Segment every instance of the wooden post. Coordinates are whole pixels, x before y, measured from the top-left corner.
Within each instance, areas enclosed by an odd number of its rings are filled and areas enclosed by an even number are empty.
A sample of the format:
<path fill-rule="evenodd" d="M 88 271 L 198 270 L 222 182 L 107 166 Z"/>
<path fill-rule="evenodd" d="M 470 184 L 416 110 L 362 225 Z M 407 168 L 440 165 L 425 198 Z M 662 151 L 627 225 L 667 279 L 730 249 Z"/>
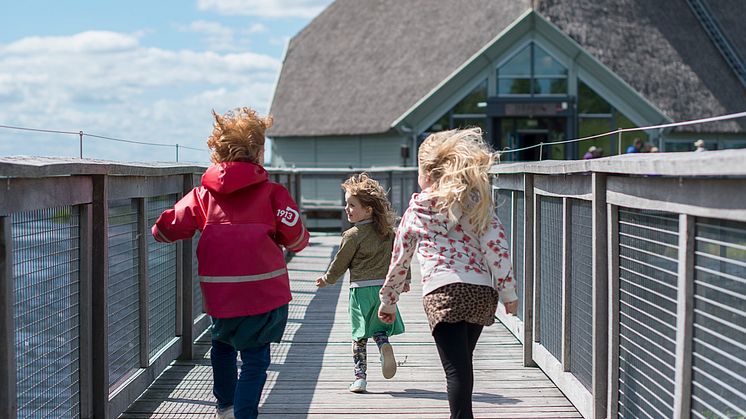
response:
<path fill-rule="evenodd" d="M 674 417 L 688 417 L 691 409 L 691 375 L 692 371 L 693 311 L 694 275 L 695 219 L 692 215 L 680 214 L 679 219 L 678 279 L 676 344 L 675 377 Z"/>
<path fill-rule="evenodd" d="M 194 254 L 193 239 L 181 241 L 181 252 L 176 255 L 181 258 L 181 273 L 179 277 L 181 280 L 181 316 L 177 316 L 177 324 L 180 324 L 180 334 L 182 338 L 182 347 L 180 359 L 185 360 L 189 360 L 193 358 L 194 348 L 194 329 L 193 327 L 195 315 L 194 310 L 194 290 L 193 286 L 194 280 L 192 268 Z M 183 176 L 183 192 L 186 196 L 193 188 L 193 176 L 191 174 Z"/>
<path fill-rule="evenodd" d="M 92 204 L 80 205 L 80 226 L 79 231 L 80 239 L 79 282 L 79 309 L 80 315 L 79 320 L 80 324 L 79 341 L 80 367 L 80 412 L 81 418 L 93 418 L 93 412 L 92 396 L 93 362 L 92 341 L 93 337 L 92 324 L 92 210 Z"/>
<path fill-rule="evenodd" d="M 524 297 L 523 301 L 524 313 L 524 342 L 523 365 L 529 367 L 537 366 L 533 359 L 533 342 L 535 341 L 533 324 L 534 322 L 534 309 L 533 305 L 534 297 L 534 211 L 535 207 L 534 200 L 534 186 L 533 175 L 529 174 L 524 174 L 524 217 L 522 221 L 524 224 L 524 258 L 523 265 L 518 269 L 523 269 L 524 289 Z"/>
<path fill-rule="evenodd" d="M 302 175 L 299 171 L 294 174 L 295 179 L 294 190 L 294 198 L 300 210 L 302 210 Z"/>
<path fill-rule="evenodd" d="M 108 192 L 106 175 L 92 175 L 92 235 L 91 239 L 92 249 L 92 278 L 91 287 L 92 309 L 92 354 L 96 354 L 92 359 L 92 401 L 94 417 L 98 419 L 109 419 L 108 403 L 109 399 L 109 369 L 108 340 L 108 299 L 107 292 L 109 279 L 108 274 Z"/>
<path fill-rule="evenodd" d="M 593 292 L 592 299 L 593 321 L 592 326 L 592 375 L 593 417 L 597 419 L 606 418 L 608 373 L 608 341 L 609 295 L 607 266 L 612 266 L 619 261 L 617 256 L 614 262 L 607 264 L 608 251 L 607 246 L 608 221 L 607 212 L 606 185 L 606 174 L 600 173 L 592 173 L 592 182 L 592 286 Z M 618 235 L 614 229 L 614 240 L 618 240 Z M 616 230 L 618 224 L 615 217 L 614 225 Z M 616 295 L 618 299 L 618 291 Z"/>
<path fill-rule="evenodd" d="M 17 418 L 16 369 L 17 371 L 15 347 L 16 343 L 14 319 L 14 286 L 12 244 L 12 235 L 11 230 L 12 222 L 10 216 L 0 216 L 0 371 L 4 371 L 0 376 L 0 416 L 12 419 Z"/>
<path fill-rule="evenodd" d="M 562 247 L 562 304 L 561 357 L 561 362 L 564 372 L 570 371 L 570 362 L 571 356 L 570 351 L 571 329 L 571 248 L 571 210 L 572 200 L 563 196 Z"/>
<path fill-rule="evenodd" d="M 146 198 L 135 198 L 137 210 L 138 251 L 138 284 L 139 312 L 139 361 L 141 369 L 149 367 L 149 306 L 148 285 L 149 281 L 148 274 L 148 238 L 149 234 L 142 234 L 146 230 L 147 220 L 147 209 Z"/>
<path fill-rule="evenodd" d="M 614 418 L 618 417 L 619 343 L 619 324 L 620 320 L 619 305 L 620 280 L 619 275 L 619 214 L 617 205 L 608 205 L 607 219 L 608 219 L 607 237 L 608 267 L 608 293 L 606 297 L 608 302 L 608 373 L 607 386 L 607 417 Z M 601 355 L 594 347 L 594 362 L 593 369 L 594 376 L 593 389 L 597 383 L 600 390 L 601 386 L 596 377 L 597 369 L 597 357 Z M 594 266 L 594 273 L 599 271 L 603 268 Z M 594 342 L 597 327 L 594 321 Z M 594 302 L 597 294 L 594 287 Z M 596 312 L 594 303 L 594 316 Z"/>

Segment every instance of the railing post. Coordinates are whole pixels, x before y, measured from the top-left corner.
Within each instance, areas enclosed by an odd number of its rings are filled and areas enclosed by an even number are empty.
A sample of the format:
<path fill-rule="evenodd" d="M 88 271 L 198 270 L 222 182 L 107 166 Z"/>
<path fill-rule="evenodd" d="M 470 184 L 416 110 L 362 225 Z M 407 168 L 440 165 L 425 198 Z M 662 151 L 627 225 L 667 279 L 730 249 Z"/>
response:
<path fill-rule="evenodd" d="M 15 419 L 17 415 L 16 372 L 16 360 L 15 347 L 16 343 L 14 321 L 14 283 L 13 270 L 11 221 L 10 216 L 0 216 L 0 371 L 4 371 L 0 376 L 0 416 Z"/>
<path fill-rule="evenodd" d="M 693 323 L 693 302 L 695 219 L 692 215 L 680 214 L 679 219 L 678 278 L 676 345 L 675 378 L 674 417 L 681 418 L 689 416 L 691 407 L 691 386 Z"/>
<path fill-rule="evenodd" d="M 294 174 L 295 182 L 294 188 L 295 194 L 294 198 L 296 202 L 296 203 L 302 211 L 302 175 L 299 171 Z"/>
<path fill-rule="evenodd" d="M 608 226 L 606 188 L 606 173 L 592 173 L 592 180 L 592 276 L 593 291 L 592 302 L 593 311 L 592 336 L 592 377 L 593 417 L 597 419 L 606 417 L 608 370 L 608 303 L 607 238 Z"/>
<path fill-rule="evenodd" d="M 146 198 L 135 198 L 137 207 L 138 253 L 138 278 L 139 312 L 139 361 L 141 369 L 149 367 L 149 314 L 148 310 L 149 306 L 148 285 L 149 280 L 148 275 L 148 239 L 149 233 L 145 234 L 147 222 L 147 207 Z"/>
<path fill-rule="evenodd" d="M 92 324 L 92 284 L 93 280 L 92 265 L 92 204 L 80 205 L 80 239 L 79 294 L 80 336 L 79 340 L 80 354 L 80 410 L 81 418 L 93 418 L 93 392 L 92 388 L 93 372 L 93 360 L 92 341 L 93 337 Z"/>
<path fill-rule="evenodd" d="M 534 200 L 534 184 L 533 175 L 529 174 L 524 174 L 524 217 L 522 221 L 524 224 L 524 259 L 522 268 L 524 271 L 524 299 L 523 303 L 524 311 L 524 328 L 523 365 L 529 367 L 537 366 L 533 359 L 534 325 L 534 308 L 533 304 L 534 298 L 534 213 L 535 206 Z"/>
<path fill-rule="evenodd" d="M 108 299 L 107 292 L 109 279 L 108 274 L 108 200 L 107 175 L 92 175 L 92 236 L 91 240 L 92 248 L 92 278 L 91 287 L 92 309 L 92 353 L 96 355 L 92 359 L 92 401 L 94 417 L 98 419 L 108 419 L 109 415 L 108 403 L 109 399 L 109 374 L 108 335 Z"/>
<path fill-rule="evenodd" d="M 606 418 L 614 418 L 618 417 L 619 343 L 619 325 L 620 321 L 619 300 L 620 287 L 619 268 L 619 214 L 617 205 L 608 205 L 607 217 L 608 221 L 607 231 L 608 235 L 607 240 L 608 246 L 607 250 L 608 258 L 606 262 L 608 266 L 608 280 L 607 284 L 608 292 L 607 298 L 608 304 L 608 345 L 607 412 Z M 598 380 L 596 376 L 596 361 L 597 353 L 594 347 L 594 385 Z M 594 266 L 594 274 L 604 268 Z M 594 320 L 594 334 L 597 327 Z M 594 301 L 597 294 L 594 288 Z M 597 261 L 594 253 L 594 263 Z"/>
<path fill-rule="evenodd" d="M 571 356 L 570 351 L 571 329 L 570 331 L 571 319 L 571 254 L 571 209 L 572 201 L 566 197 L 563 197 L 562 232 L 562 306 L 563 310 L 562 314 L 561 349 L 561 363 L 564 372 L 570 371 L 570 362 Z"/>
<path fill-rule="evenodd" d="M 177 317 L 177 322 L 180 322 L 181 326 L 182 349 L 180 359 L 185 360 L 189 360 L 193 358 L 194 348 L 194 326 L 193 328 L 195 314 L 194 309 L 193 283 L 192 260 L 194 254 L 192 240 L 182 240 L 181 253 L 181 298 L 182 303 L 181 317 Z M 183 191 L 184 195 L 190 193 L 193 188 L 193 173 L 183 176 Z"/>

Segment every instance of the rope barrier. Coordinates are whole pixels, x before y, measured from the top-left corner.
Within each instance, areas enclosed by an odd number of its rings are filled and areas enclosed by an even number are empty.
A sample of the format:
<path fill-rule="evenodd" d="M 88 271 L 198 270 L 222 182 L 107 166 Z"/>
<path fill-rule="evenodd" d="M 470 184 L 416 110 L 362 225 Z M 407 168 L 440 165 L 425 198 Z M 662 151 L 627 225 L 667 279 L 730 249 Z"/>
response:
<path fill-rule="evenodd" d="M 746 111 L 742 112 L 694 120 L 641 127 L 629 128 L 622 128 L 608 132 L 580 138 L 550 142 L 543 142 L 516 149 L 507 149 L 499 151 L 499 154 L 504 154 L 518 152 L 534 148 L 539 147 L 543 150 L 543 146 L 548 145 L 553 145 L 577 142 L 618 134 L 619 137 L 617 142 L 620 148 L 618 153 L 621 154 L 621 137 L 622 133 L 629 132 L 668 128 L 682 126 L 692 125 L 746 117 Z"/>
<path fill-rule="evenodd" d="M 22 131 L 38 132 L 58 134 L 77 135 L 80 139 L 80 158 L 83 158 L 83 143 L 82 141 L 84 136 L 111 141 L 134 144 L 164 147 L 175 147 L 176 151 L 176 160 L 178 163 L 178 149 L 186 149 L 203 152 L 206 149 L 201 149 L 178 144 L 168 144 L 131 140 L 111 137 L 93 134 L 82 131 L 73 132 L 60 130 L 44 129 L 5 125 L 0 125 L 1 129 L 21 130 Z"/>

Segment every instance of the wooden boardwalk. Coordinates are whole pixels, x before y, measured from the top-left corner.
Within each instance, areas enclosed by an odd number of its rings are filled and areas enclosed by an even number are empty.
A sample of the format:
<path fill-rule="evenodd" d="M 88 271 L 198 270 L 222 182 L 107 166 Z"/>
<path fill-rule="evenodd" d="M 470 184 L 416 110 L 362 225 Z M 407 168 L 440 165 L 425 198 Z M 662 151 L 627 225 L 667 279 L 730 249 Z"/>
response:
<path fill-rule="evenodd" d="M 368 359 L 368 393 L 355 395 L 346 390 L 353 378 L 350 331 L 347 317 L 347 281 L 317 291 L 313 280 L 324 272 L 339 241 L 339 236 L 312 238 L 312 245 L 292 259 L 289 265 L 293 294 L 288 325 L 283 341 L 272 348 L 272 363 L 260 406 L 260 417 L 280 419 L 311 418 L 356 418 L 394 415 L 398 418 L 449 418 L 444 375 L 422 308 L 417 266 L 413 266 L 413 291 L 403 296 L 400 306 L 407 332 L 391 339 L 400 366 L 395 377 L 388 381 L 382 377 L 375 344 L 370 340 Z M 579 413 L 540 369 L 521 366 L 522 346 L 499 322 L 484 330 L 475 354 L 475 371 L 474 409 L 476 418 L 493 418 L 580 417 Z M 202 337 L 196 351 L 203 356 L 190 362 L 177 361 L 120 417 L 129 419 L 154 418 L 209 418 L 215 413 L 209 352 L 209 337 Z"/>

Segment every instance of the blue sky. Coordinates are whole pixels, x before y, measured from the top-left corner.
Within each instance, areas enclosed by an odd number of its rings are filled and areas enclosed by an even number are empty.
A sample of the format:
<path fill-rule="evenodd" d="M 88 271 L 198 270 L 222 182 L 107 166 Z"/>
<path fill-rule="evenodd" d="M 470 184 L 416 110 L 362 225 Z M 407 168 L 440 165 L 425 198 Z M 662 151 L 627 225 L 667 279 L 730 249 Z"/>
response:
<path fill-rule="evenodd" d="M 180 161 L 205 163 L 210 159 L 204 142 L 212 129 L 211 109 L 223 113 L 236 106 L 252 106 L 264 115 L 268 111 L 286 43 L 332 0 L 172 0 L 111 2 L 72 0 L 66 2 L 26 0 L 4 2 L 0 19 L 0 125 L 90 133 L 103 136 L 138 141 L 181 145 L 202 150 L 180 149 Z M 0 156 L 27 155 L 78 157 L 78 136 L 0 129 Z M 85 137 L 83 157 L 123 161 L 174 161 L 175 148 L 120 143 Z"/>

